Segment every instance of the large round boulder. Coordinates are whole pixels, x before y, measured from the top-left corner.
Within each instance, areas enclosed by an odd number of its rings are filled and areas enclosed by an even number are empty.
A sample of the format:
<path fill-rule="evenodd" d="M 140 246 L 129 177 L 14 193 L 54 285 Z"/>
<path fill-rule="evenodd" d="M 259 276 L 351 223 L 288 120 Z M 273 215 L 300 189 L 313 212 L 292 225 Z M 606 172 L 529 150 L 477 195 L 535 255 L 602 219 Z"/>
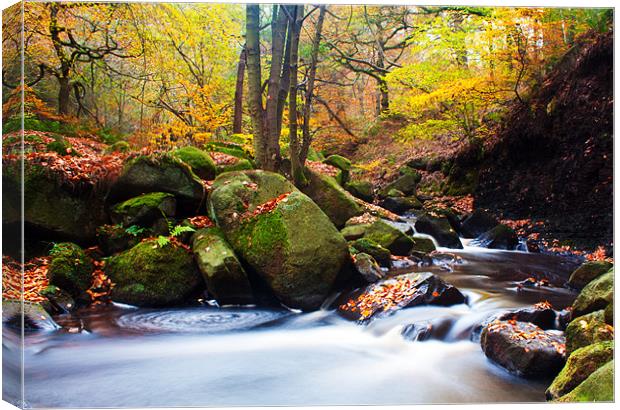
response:
<path fill-rule="evenodd" d="M 605 323 L 604 311 L 600 310 L 576 318 L 570 322 L 565 331 L 566 339 L 566 349 L 569 354 L 578 349 L 601 341 L 613 340 L 614 336 L 614 328 Z"/>
<path fill-rule="evenodd" d="M 204 288 L 204 282 L 196 266 L 192 253 L 178 244 L 171 242 L 162 246 L 154 239 L 142 241 L 132 248 L 109 259 L 106 264 L 105 271 L 115 285 L 111 295 L 113 301 L 138 306 L 165 306 L 179 304 L 186 302 Z"/>
<path fill-rule="evenodd" d="M 611 360 L 591 374 L 587 379 L 577 386 L 574 390 L 558 399 L 559 402 L 612 402 L 614 399 L 614 360 Z"/>
<path fill-rule="evenodd" d="M 209 200 L 210 211 L 217 224 L 222 230 L 233 249 L 268 285 L 281 302 L 291 307 L 309 310 L 318 308 L 328 295 L 339 273 L 350 258 L 345 240 L 325 214 L 309 197 L 299 191 L 282 176 L 274 173 L 257 170 L 222 174 L 215 180 Z"/>
<path fill-rule="evenodd" d="M 570 355 L 564 367 L 547 390 L 546 395 L 548 400 L 557 399 L 570 392 L 585 380 L 598 369 L 608 362 L 613 359 L 614 351 L 613 341 L 601 342 L 578 349 Z"/>
<path fill-rule="evenodd" d="M 173 151 L 172 155 L 179 159 L 191 167 L 192 171 L 200 178 L 204 180 L 211 180 L 215 178 L 217 171 L 216 166 L 210 155 L 204 151 L 192 146 L 186 146 Z"/>
<path fill-rule="evenodd" d="M 198 266 L 205 280 L 209 294 L 215 298 L 221 304 L 251 304 L 254 300 L 251 287 L 247 274 L 219 228 L 215 227 L 200 229 L 193 236 L 192 249 L 196 258 Z"/>
<path fill-rule="evenodd" d="M 568 285 L 577 289 L 581 289 L 592 281 L 610 270 L 614 266 L 610 262 L 602 261 L 587 261 L 574 271 L 570 276 L 568 281 Z"/>
<path fill-rule="evenodd" d="M 572 306 L 573 310 L 573 317 L 579 316 L 605 308 L 613 300 L 614 288 L 614 272 L 613 269 L 600 276 L 592 281 L 582 289 Z"/>

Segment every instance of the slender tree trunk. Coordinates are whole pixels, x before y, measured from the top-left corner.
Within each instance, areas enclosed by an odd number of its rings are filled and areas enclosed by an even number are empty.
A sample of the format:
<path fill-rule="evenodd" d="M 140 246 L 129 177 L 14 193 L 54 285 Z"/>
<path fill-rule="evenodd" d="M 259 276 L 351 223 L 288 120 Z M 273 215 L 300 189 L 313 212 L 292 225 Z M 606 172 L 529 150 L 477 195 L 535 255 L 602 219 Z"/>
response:
<path fill-rule="evenodd" d="M 58 80 L 59 84 L 58 101 L 58 114 L 63 115 L 68 115 L 69 113 L 71 86 L 70 81 L 68 77 L 59 77 Z"/>
<path fill-rule="evenodd" d="M 240 54 L 239 61 L 237 68 L 237 75 L 235 91 L 234 106 L 233 133 L 238 134 L 242 133 L 243 104 L 243 89 L 245 72 L 246 62 L 246 52 L 245 45 Z"/>
<path fill-rule="evenodd" d="M 260 10 L 258 4 L 250 4 L 246 6 L 246 42 L 248 81 L 248 107 L 252 118 L 253 140 L 255 155 L 255 159 L 259 168 L 265 167 L 268 163 L 267 140 L 267 136 L 265 132 L 264 113 L 262 102 L 262 98 L 259 31 L 260 29 Z"/>
<path fill-rule="evenodd" d="M 301 6 L 293 6 L 290 18 L 291 19 L 290 30 L 291 45 L 290 52 L 290 78 L 289 101 L 289 131 L 290 147 L 291 171 L 294 181 L 297 186 L 303 186 L 306 182 L 300 158 L 300 145 L 297 130 L 297 98 L 298 76 L 298 55 L 299 39 L 303 17 L 303 5 Z"/>
<path fill-rule="evenodd" d="M 326 6 L 321 4 L 320 8 L 319 15 L 316 25 L 316 29 L 311 56 L 311 63 L 308 75 L 307 86 L 305 96 L 305 101 L 303 111 L 303 126 L 302 130 L 303 136 L 303 140 L 299 159 L 302 167 L 302 169 L 305 164 L 312 139 L 310 132 L 310 118 L 312 110 L 312 101 L 318 61 L 318 55 L 324 18 L 326 11 Z"/>

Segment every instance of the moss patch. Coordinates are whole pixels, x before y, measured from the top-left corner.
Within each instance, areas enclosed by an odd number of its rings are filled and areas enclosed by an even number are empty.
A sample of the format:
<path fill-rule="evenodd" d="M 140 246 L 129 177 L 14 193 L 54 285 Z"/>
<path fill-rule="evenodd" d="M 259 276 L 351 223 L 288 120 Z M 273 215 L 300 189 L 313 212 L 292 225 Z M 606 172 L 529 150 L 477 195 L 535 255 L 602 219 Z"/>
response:
<path fill-rule="evenodd" d="M 188 146 L 177 149 L 171 154 L 191 167 L 192 171 L 199 177 L 206 180 L 211 180 L 215 178 L 217 172 L 215 164 L 208 153 L 192 146 Z"/>
<path fill-rule="evenodd" d="M 77 297 L 90 288 L 92 280 L 91 275 L 94 269 L 92 259 L 86 255 L 82 249 L 76 244 L 68 242 L 56 243 L 50 252 L 51 259 L 48 272 L 50 283 L 66 291 L 73 297 Z"/>
<path fill-rule="evenodd" d="M 593 373 L 583 382 L 572 391 L 566 395 L 557 400 L 563 402 L 609 402 L 614 400 L 614 361 L 613 359 Z"/>

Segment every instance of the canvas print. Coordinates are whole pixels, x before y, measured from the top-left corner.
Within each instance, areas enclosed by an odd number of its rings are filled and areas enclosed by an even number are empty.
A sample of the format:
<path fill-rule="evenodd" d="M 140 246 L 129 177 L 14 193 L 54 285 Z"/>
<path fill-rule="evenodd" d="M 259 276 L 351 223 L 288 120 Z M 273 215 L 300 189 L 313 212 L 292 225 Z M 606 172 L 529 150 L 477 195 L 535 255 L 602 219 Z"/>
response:
<path fill-rule="evenodd" d="M 452 403 L 614 402 L 613 101 L 613 8 L 513 7 L 395 4 L 317 4 L 24 1 L 2 10 L 2 400 L 21 408 L 94 408 L 448 404 Z"/>

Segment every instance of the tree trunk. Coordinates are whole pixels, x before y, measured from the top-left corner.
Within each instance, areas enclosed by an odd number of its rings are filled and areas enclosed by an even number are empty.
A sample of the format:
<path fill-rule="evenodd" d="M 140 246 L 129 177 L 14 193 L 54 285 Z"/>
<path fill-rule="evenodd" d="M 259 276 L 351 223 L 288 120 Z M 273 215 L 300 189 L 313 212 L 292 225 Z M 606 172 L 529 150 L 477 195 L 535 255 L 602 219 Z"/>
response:
<path fill-rule="evenodd" d="M 303 140 L 299 159 L 302 167 L 305 165 L 312 139 L 310 132 L 310 117 L 312 110 L 312 100 L 314 89 L 314 85 L 318 61 L 318 55 L 320 44 L 322 28 L 326 11 L 326 6 L 321 4 L 319 15 L 316 26 L 315 39 L 314 37 L 311 58 L 311 63 L 308 76 L 303 113 L 303 126 L 302 130 L 303 136 Z"/>
<path fill-rule="evenodd" d="M 262 168 L 268 163 L 267 140 L 264 121 L 264 111 L 262 103 L 262 98 L 259 31 L 260 29 L 260 10 L 258 4 L 250 4 L 246 6 L 246 44 L 248 79 L 248 105 L 252 120 L 253 136 L 253 142 L 255 154 L 255 159 L 258 167 Z"/>
<path fill-rule="evenodd" d="M 70 101 L 71 87 L 70 82 L 68 77 L 59 77 L 58 80 L 59 84 L 58 101 L 58 114 L 63 115 L 69 115 L 69 110 Z"/>
<path fill-rule="evenodd" d="M 306 180 L 300 158 L 300 148 L 299 139 L 297 133 L 297 98 L 298 76 L 298 55 L 299 39 L 303 16 L 303 5 L 301 6 L 293 6 L 290 18 L 291 19 L 289 27 L 290 39 L 290 73 L 289 106 L 289 130 L 290 148 L 291 172 L 295 185 L 302 187 L 306 182 Z"/>
<path fill-rule="evenodd" d="M 389 109 L 389 101 L 388 86 L 386 81 L 382 79 L 383 80 L 379 80 L 380 103 L 380 112 L 382 113 L 386 113 Z"/>
<path fill-rule="evenodd" d="M 245 72 L 246 62 L 246 52 L 245 45 L 240 54 L 239 61 L 237 69 L 237 75 L 235 91 L 234 104 L 234 108 L 233 131 L 234 134 L 242 134 L 243 102 L 243 89 Z"/>

